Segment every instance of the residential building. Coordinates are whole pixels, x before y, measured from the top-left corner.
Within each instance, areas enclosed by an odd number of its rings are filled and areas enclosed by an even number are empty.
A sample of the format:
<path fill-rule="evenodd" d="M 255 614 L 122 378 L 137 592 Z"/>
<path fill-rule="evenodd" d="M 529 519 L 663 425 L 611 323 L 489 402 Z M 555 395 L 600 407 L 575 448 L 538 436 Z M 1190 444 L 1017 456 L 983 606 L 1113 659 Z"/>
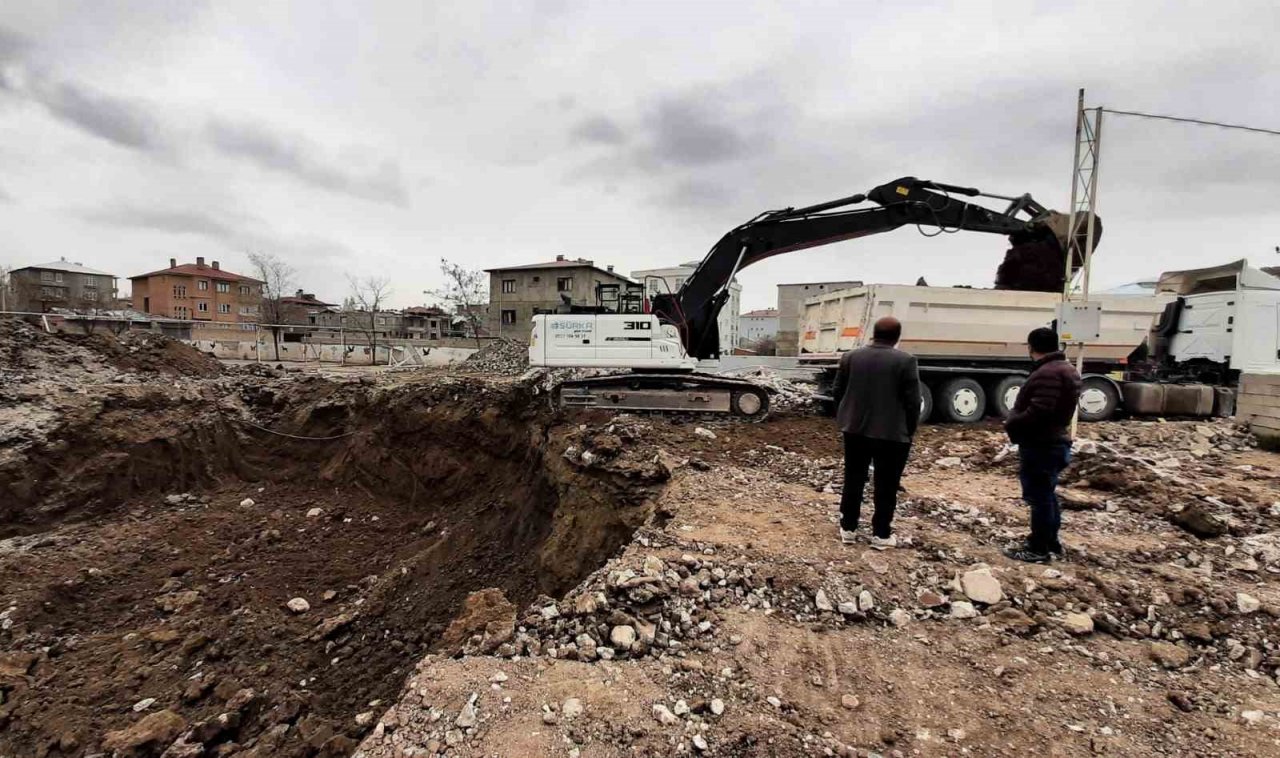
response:
<path fill-rule="evenodd" d="M 196 263 L 179 265 L 175 259 L 170 259 L 168 268 L 132 277 L 132 298 L 135 308 L 152 315 L 224 325 L 240 325 L 241 329 L 252 330 L 258 321 L 262 295 L 262 281 L 221 269 L 218 260 L 206 266 L 204 257 L 197 257 Z"/>
<path fill-rule="evenodd" d="M 280 298 L 282 324 L 307 324 L 309 315 L 315 312 L 334 308 L 338 305 L 319 300 L 313 293 L 306 293 L 301 289 L 297 289 L 294 295 Z"/>
<path fill-rule="evenodd" d="M 114 308 L 117 291 L 117 277 L 113 274 L 85 267 L 80 263 L 62 258 L 58 261 L 15 269 L 9 273 L 11 302 L 5 302 L 5 310 L 46 313 L 56 308 L 77 311 L 95 311 Z"/>
<path fill-rule="evenodd" d="M 779 324 L 779 313 L 777 309 L 770 308 L 750 311 L 740 315 L 740 346 L 751 347 L 767 343 L 771 344 L 776 340 Z"/>
<path fill-rule="evenodd" d="M 451 328 L 451 316 L 441 308 L 433 306 L 426 307 L 420 306 L 405 308 L 401 313 L 404 330 L 410 339 L 423 339 L 436 340 L 448 335 Z"/>
<path fill-rule="evenodd" d="M 649 297 L 658 294 L 675 293 L 694 272 L 699 264 L 695 261 L 671 267 L 633 271 L 632 276 L 635 280 L 643 282 Z M 727 355 L 738 345 L 740 336 L 740 309 L 742 288 L 735 278 L 729 286 L 729 297 L 719 315 L 718 322 L 720 352 Z"/>
<path fill-rule="evenodd" d="M 555 261 L 485 270 L 490 276 L 489 299 L 489 333 L 495 336 L 504 336 L 525 340 L 529 339 L 531 318 L 535 313 L 553 311 L 563 303 L 566 297 L 574 305 L 595 305 L 597 301 L 597 286 L 603 284 L 616 284 L 623 287 L 632 283 L 630 279 L 615 272 L 612 265 L 602 268 L 595 265 L 594 261 L 582 258 L 571 259 L 559 254 Z"/>
<path fill-rule="evenodd" d="M 776 342 L 776 354 L 780 356 L 795 356 L 799 354 L 799 330 L 804 300 L 824 293 L 860 286 L 864 283 L 860 281 L 835 281 L 786 284 L 778 284 L 778 328 Z"/>

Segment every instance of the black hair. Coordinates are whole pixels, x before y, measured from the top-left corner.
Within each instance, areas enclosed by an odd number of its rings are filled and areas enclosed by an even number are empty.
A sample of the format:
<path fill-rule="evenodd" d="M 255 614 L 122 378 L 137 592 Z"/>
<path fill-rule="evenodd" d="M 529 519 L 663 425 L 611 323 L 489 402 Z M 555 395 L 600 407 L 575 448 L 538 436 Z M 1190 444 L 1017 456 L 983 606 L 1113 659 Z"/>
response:
<path fill-rule="evenodd" d="M 1052 353 L 1058 351 L 1060 348 L 1059 336 L 1054 330 L 1047 327 L 1040 327 L 1031 331 L 1027 337 L 1027 343 L 1031 350 L 1037 353 L 1044 354 Z"/>
<path fill-rule="evenodd" d="M 873 327 L 873 341 L 890 344 L 896 344 L 899 340 L 901 336 L 902 328 L 901 322 L 895 319 L 887 321 L 881 319 L 876 322 Z"/>

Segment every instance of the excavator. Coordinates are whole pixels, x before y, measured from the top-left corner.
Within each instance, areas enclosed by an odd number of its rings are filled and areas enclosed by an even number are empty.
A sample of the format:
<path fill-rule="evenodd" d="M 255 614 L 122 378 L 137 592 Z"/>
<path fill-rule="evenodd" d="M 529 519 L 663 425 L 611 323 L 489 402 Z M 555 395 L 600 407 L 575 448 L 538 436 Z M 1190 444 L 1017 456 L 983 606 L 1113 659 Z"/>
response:
<path fill-rule="evenodd" d="M 712 248 L 678 290 L 650 295 L 644 283 L 627 290 L 613 284 L 600 287 L 595 306 L 565 304 L 553 312 L 533 316 L 529 353 L 531 367 L 628 370 L 623 372 L 565 380 L 557 388 L 561 407 L 729 414 L 751 420 L 761 420 L 769 411 L 769 390 L 747 380 L 697 372 L 698 361 L 719 359 L 720 345 L 717 317 L 730 296 L 729 287 L 740 270 L 773 256 L 915 225 L 926 237 L 967 230 L 1008 236 L 1011 246 L 997 272 L 996 289 L 1061 291 L 1065 280 L 1069 217 L 1045 207 L 1026 194 L 1014 196 L 988 194 L 975 189 L 905 176 L 861 193 L 810 206 L 766 211 L 726 233 Z M 1009 202 L 1002 212 L 960 198 L 985 197 Z M 1072 273 L 1083 264 L 1077 254 L 1072 261 Z M 1101 223 L 1095 223 L 1095 246 L 1101 231 Z M 1076 235 L 1084 235 L 1083 224 L 1077 224 Z M 851 208 L 868 201 L 876 205 Z"/>

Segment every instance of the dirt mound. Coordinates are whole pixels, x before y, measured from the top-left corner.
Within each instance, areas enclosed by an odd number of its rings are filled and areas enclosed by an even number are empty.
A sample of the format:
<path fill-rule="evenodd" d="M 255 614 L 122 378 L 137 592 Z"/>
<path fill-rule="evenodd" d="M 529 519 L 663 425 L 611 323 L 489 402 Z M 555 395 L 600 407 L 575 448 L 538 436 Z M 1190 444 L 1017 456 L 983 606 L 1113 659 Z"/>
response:
<path fill-rule="evenodd" d="M 1012 245 L 1007 251 L 1004 259 L 998 268 L 994 285 L 996 289 L 1009 290 L 1051 292 L 1061 292 L 1063 288 L 1065 268 L 1065 255 L 1057 241 L 1048 240 Z"/>
<path fill-rule="evenodd" d="M 529 368 L 528 346 L 518 341 L 505 338 L 496 338 L 465 360 L 461 365 L 464 370 L 503 376 L 517 376 L 522 374 Z"/>
<path fill-rule="evenodd" d="M 629 439 L 588 461 L 564 455 L 569 433 L 556 430 L 519 385 L 441 377 L 387 388 L 304 379 L 245 385 L 236 401 L 219 404 L 188 392 L 160 393 L 159 385 L 115 388 L 30 451 L 25 468 L 14 463 L 0 479 L 0 529 L 12 536 L 0 541 L 0 754 L 82 754 L 148 729 L 147 715 L 170 711 L 188 725 L 139 752 L 158 755 L 171 743 L 192 755 L 227 754 L 248 743 L 259 756 L 347 755 L 373 723 L 366 712 L 397 692 L 405 675 L 436 641 L 471 592 L 491 587 L 521 608 L 541 594 L 560 594 L 615 551 L 648 516 L 647 493 L 667 476 L 644 445 Z M 261 410 L 251 419 L 233 411 L 238 402 Z M 15 680 L 1 674 L 22 662 Z"/>
<path fill-rule="evenodd" d="M 0 319 L 0 372 L 35 374 L 70 371 L 74 373 L 97 373 L 108 371 L 195 377 L 212 377 L 222 372 L 222 366 L 216 359 L 184 343 L 153 332 L 128 331 L 117 336 L 109 333 L 78 334 L 61 332 L 50 333 L 19 319 Z"/>

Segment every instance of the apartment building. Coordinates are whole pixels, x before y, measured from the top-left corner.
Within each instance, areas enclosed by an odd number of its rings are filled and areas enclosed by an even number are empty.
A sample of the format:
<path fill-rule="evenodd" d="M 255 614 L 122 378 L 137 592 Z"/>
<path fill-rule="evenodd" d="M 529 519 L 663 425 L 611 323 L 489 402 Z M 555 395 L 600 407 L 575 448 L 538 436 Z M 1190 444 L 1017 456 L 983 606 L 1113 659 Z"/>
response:
<path fill-rule="evenodd" d="M 580 258 L 575 260 L 559 254 L 555 261 L 485 270 L 490 276 L 489 299 L 489 334 L 529 340 L 531 317 L 538 312 L 554 311 L 566 296 L 574 305 L 596 305 L 596 285 L 605 284 L 617 284 L 624 287 L 632 282 L 626 277 L 615 272 L 612 265 L 602 268 L 595 265 L 594 261 Z"/>
<path fill-rule="evenodd" d="M 117 277 L 109 273 L 85 267 L 80 263 L 62 258 L 58 261 L 15 269 L 9 273 L 9 287 L 0 309 L 28 312 L 44 313 L 56 308 L 79 311 L 95 311 L 114 308 L 117 294 Z"/>
<path fill-rule="evenodd" d="M 245 330 L 252 330 L 259 319 L 262 296 L 262 281 L 222 269 L 217 260 L 206 266 L 204 257 L 197 257 L 195 264 L 178 264 L 176 259 L 170 258 L 168 268 L 132 277 L 132 300 L 134 309 L 156 316 L 226 325 L 240 324 Z"/>

